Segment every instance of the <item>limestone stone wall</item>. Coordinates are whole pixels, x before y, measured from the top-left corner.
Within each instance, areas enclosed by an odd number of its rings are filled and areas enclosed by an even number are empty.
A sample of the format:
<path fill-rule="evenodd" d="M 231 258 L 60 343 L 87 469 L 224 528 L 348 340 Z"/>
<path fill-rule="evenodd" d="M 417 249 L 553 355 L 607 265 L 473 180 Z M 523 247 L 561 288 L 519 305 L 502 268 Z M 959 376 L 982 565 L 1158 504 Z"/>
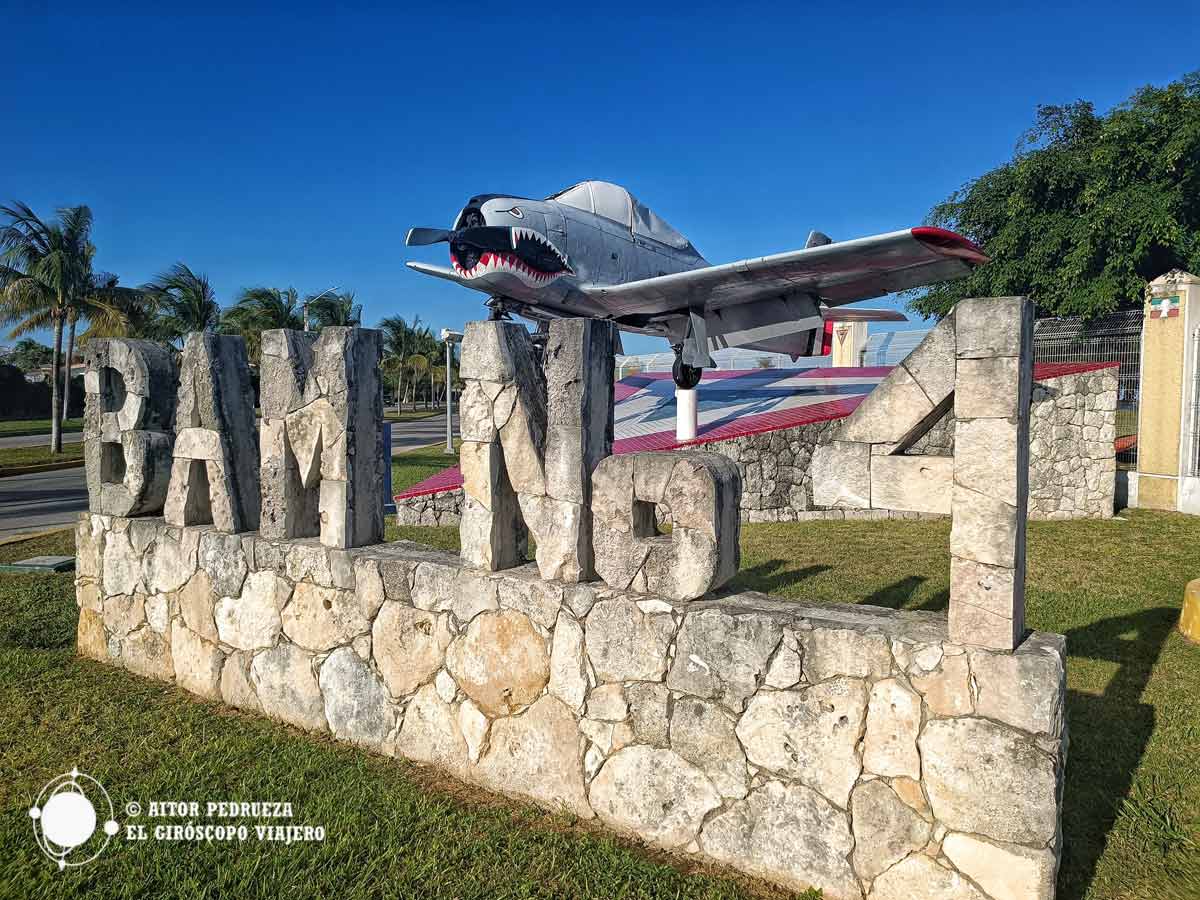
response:
<path fill-rule="evenodd" d="M 160 519 L 83 515 L 77 528 L 80 653 L 233 705 L 380 752 L 428 763 L 490 789 L 606 824 L 680 853 L 702 856 L 791 888 L 820 887 L 828 900 L 1052 898 L 1060 848 L 1059 830 L 1065 750 L 1063 638 L 1035 633 L 1009 654 L 949 642 L 944 615 L 859 606 L 807 605 L 758 594 L 726 592 L 717 599 L 678 603 L 587 584 L 543 582 L 533 565 L 492 573 L 464 566 L 458 557 L 406 542 L 350 549 L 323 547 L 318 540 L 219 534 L 211 526 L 169 527 Z"/>
<path fill-rule="evenodd" d="M 1034 383 L 1030 420 L 1029 517 L 1034 519 L 1111 518 L 1115 507 L 1115 458 L 1117 369 L 1110 368 L 1046 378 Z M 880 510 L 827 510 L 813 503 L 809 466 L 814 448 L 829 441 L 842 420 L 833 420 L 706 443 L 702 449 L 722 454 L 738 464 L 743 480 L 741 511 L 743 522 L 797 521 L 827 518 L 882 518 Z M 412 525 L 457 525 L 462 492 L 454 490 L 397 501 L 398 523 Z M 908 451 L 914 455 L 952 456 L 956 421 L 951 410 Z M 919 514 L 894 512 L 895 517 L 916 518 Z"/>

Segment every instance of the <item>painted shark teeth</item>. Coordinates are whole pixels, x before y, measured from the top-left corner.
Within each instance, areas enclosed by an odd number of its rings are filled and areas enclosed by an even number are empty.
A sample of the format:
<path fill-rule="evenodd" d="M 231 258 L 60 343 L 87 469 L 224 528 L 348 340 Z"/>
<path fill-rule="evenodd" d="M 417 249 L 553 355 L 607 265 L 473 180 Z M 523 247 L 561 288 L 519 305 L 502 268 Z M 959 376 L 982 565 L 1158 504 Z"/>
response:
<path fill-rule="evenodd" d="M 566 259 L 558 248 L 537 231 L 524 227 L 514 226 L 510 228 L 513 250 L 517 247 L 520 240 L 527 240 L 536 242 L 539 246 L 550 251 L 555 257 L 564 270 L 571 271 Z"/>
<path fill-rule="evenodd" d="M 550 273 L 541 272 L 531 267 L 513 253 L 500 253 L 488 251 L 482 254 L 474 266 L 469 269 L 462 266 L 455 257 L 451 257 L 452 265 L 456 273 L 461 277 L 468 280 L 495 273 L 502 273 L 514 275 L 529 286 L 540 287 L 561 276 L 564 272 Z"/>

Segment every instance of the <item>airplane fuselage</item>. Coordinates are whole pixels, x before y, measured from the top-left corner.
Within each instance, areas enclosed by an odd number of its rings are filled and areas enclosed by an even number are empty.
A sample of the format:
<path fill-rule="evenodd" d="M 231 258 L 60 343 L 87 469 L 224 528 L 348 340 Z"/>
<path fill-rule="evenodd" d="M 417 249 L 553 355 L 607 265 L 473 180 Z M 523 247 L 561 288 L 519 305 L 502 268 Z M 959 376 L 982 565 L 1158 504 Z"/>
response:
<path fill-rule="evenodd" d="M 464 284 L 502 299 L 528 317 L 536 319 L 563 316 L 608 316 L 610 311 L 580 290 L 580 285 L 607 286 L 706 267 L 710 264 L 679 235 L 676 242 L 686 245 L 678 248 L 634 229 L 632 207 L 625 222 L 554 199 L 544 200 L 492 195 L 473 196 L 457 217 L 453 226 L 462 239 L 450 243 L 451 265 Z M 504 248 L 489 239 L 478 242 L 489 246 L 471 246 L 469 228 L 508 229 L 516 232 L 516 247 Z M 647 317 L 634 316 L 622 324 L 629 330 L 666 333 Z M 539 244 L 546 241 L 567 264 L 560 268 Z"/>

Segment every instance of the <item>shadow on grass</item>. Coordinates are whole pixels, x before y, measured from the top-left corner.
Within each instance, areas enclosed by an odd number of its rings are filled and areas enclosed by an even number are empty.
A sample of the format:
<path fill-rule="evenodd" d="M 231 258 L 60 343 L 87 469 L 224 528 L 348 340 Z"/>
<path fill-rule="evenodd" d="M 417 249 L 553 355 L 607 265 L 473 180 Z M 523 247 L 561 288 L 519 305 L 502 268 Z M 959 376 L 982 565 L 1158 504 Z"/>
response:
<path fill-rule="evenodd" d="M 919 603 L 911 602 L 927 579 L 921 576 L 907 576 L 870 594 L 861 602 L 865 605 L 871 605 L 898 610 L 903 609 L 930 611 L 943 611 L 948 608 L 949 598 L 949 590 L 943 590 Z"/>
<path fill-rule="evenodd" d="M 727 590 L 732 591 L 756 591 L 771 593 L 820 574 L 831 569 L 831 565 L 813 565 L 796 569 L 791 567 L 794 563 L 781 559 L 772 559 L 739 571 L 729 584 Z"/>
<path fill-rule="evenodd" d="M 1133 778 L 1155 728 L 1155 708 L 1140 700 L 1179 612 L 1169 607 L 1160 607 L 1105 620 L 1066 632 L 1068 655 L 1116 663 L 1116 670 L 1101 695 L 1073 690 L 1067 691 L 1067 713 L 1070 741 L 1067 759 L 1063 819 L 1063 859 L 1059 877 L 1060 898 L 1072 900 L 1086 896 L 1112 830 L 1126 803 L 1139 804 L 1130 794 Z M 1129 809 L 1135 816 L 1142 810 Z"/>

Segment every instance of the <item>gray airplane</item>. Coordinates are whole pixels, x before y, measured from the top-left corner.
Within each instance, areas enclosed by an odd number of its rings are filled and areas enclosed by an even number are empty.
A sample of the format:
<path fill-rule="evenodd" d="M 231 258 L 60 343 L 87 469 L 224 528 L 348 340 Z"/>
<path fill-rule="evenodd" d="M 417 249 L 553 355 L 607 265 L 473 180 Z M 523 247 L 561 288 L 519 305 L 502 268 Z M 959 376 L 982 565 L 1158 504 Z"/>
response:
<path fill-rule="evenodd" d="M 602 181 L 585 181 L 542 200 L 491 194 L 474 196 L 459 213 L 451 229 L 412 228 L 406 238 L 409 247 L 449 242 L 451 267 L 408 261 L 409 268 L 487 293 L 493 317 L 514 313 L 546 326 L 551 318 L 590 317 L 612 319 L 622 330 L 665 337 L 675 351 L 674 380 L 683 389 L 696 386 L 704 368 L 714 366 L 709 349 L 736 347 L 789 354 L 793 359 L 830 353 L 833 321 L 860 320 L 906 321 L 902 314 L 889 310 L 838 309 L 845 304 L 961 276 L 988 259 L 976 245 L 951 231 L 921 226 L 838 243 L 814 230 L 803 249 L 718 265 L 709 264 L 686 238 L 620 186 Z"/>

